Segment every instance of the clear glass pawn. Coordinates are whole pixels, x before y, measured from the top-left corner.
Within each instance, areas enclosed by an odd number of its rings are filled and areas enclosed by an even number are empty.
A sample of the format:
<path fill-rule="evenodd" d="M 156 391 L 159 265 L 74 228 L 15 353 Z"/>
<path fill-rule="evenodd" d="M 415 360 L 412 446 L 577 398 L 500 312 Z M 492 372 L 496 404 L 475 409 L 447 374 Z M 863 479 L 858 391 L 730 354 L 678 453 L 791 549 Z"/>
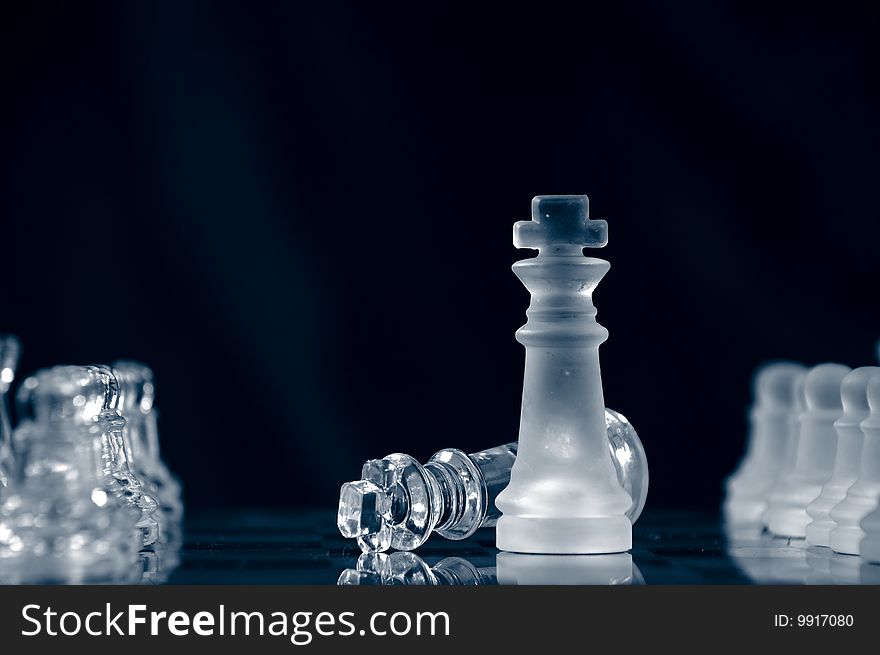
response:
<path fill-rule="evenodd" d="M 367 461 L 362 468 L 362 479 L 342 484 L 336 524 L 344 538 L 355 538 L 363 553 L 382 552 L 391 549 L 409 551 L 419 547 L 434 532 L 445 538 L 458 540 L 470 537 L 478 528 L 494 526 L 501 514 L 495 505 L 496 496 L 507 486 L 517 453 L 517 443 L 513 442 L 469 455 L 458 449 L 445 449 L 435 453 L 424 466 L 407 454 L 394 453 L 381 459 Z M 619 413 L 606 408 L 605 415 L 609 452 L 621 485 L 633 501 L 626 515 L 633 524 L 645 505 L 649 481 L 646 455 L 638 435 L 630 422 Z"/>
<path fill-rule="evenodd" d="M 144 547 L 155 543 L 159 535 L 159 525 L 156 517 L 158 505 L 155 499 L 144 491 L 140 480 L 129 464 L 130 456 L 123 435 L 123 430 L 126 422 L 119 412 L 119 388 L 117 379 L 109 367 L 100 365 L 82 367 L 74 366 L 60 366 L 42 371 L 24 381 L 19 392 L 19 400 L 24 399 L 24 410 L 20 415 L 27 411 L 27 399 L 33 390 L 38 390 L 41 384 L 56 384 L 60 381 L 82 375 L 84 369 L 90 375 L 103 381 L 107 388 L 106 403 L 90 416 L 106 430 L 101 437 L 106 449 L 106 472 L 108 486 L 120 502 L 133 506 L 141 515 L 136 526 L 142 530 Z M 73 401 L 83 402 L 80 393 Z M 75 385 L 71 385 L 71 393 L 75 392 Z"/>
<path fill-rule="evenodd" d="M 181 486 L 160 457 L 156 413 L 154 408 L 155 386 L 151 369 L 145 365 L 134 361 L 121 360 L 114 363 L 112 368 L 119 384 L 119 412 L 126 421 L 122 432 L 130 465 L 148 493 L 158 502 L 159 508 L 158 514 L 162 529 L 160 537 L 165 541 L 173 541 L 180 531 L 183 512 Z"/>
<path fill-rule="evenodd" d="M 14 335 L 0 335 L 0 493 L 8 485 L 9 471 L 11 464 L 11 448 L 10 444 L 12 427 L 8 401 L 8 393 L 14 380 L 20 352 L 20 342 Z"/>
<path fill-rule="evenodd" d="M 0 506 L 0 579 L 8 583 L 89 583 L 134 582 L 140 578 L 138 552 L 142 545 L 142 534 L 137 524 L 141 513 L 130 503 L 120 501 L 114 492 L 114 434 L 121 420 L 114 408 L 116 397 L 115 382 L 106 368 L 69 366 L 45 370 L 26 380 L 19 393 L 20 408 L 27 417 L 19 423 L 12 435 L 12 468 L 8 492 Z"/>

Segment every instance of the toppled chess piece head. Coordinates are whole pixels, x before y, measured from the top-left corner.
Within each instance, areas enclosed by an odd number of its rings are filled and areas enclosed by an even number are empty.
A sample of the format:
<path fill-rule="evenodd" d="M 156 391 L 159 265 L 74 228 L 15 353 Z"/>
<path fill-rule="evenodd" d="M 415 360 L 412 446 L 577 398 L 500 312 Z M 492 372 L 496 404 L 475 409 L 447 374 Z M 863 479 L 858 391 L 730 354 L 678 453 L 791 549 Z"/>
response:
<path fill-rule="evenodd" d="M 361 480 L 342 484 L 336 525 L 344 537 L 356 539 L 363 552 L 382 552 L 391 548 L 408 551 L 420 547 L 432 532 L 453 540 L 463 539 L 473 534 L 479 527 L 494 527 L 500 514 L 494 503 L 495 497 L 508 483 L 517 452 L 517 443 L 512 443 L 469 455 L 458 449 L 440 450 L 424 466 L 408 455 L 397 454 L 366 462 L 363 467 Z M 643 509 L 647 495 L 649 476 L 644 448 L 632 424 L 619 413 L 606 408 L 605 417 L 608 448 L 620 483 L 633 500 L 627 515 L 634 523 Z"/>

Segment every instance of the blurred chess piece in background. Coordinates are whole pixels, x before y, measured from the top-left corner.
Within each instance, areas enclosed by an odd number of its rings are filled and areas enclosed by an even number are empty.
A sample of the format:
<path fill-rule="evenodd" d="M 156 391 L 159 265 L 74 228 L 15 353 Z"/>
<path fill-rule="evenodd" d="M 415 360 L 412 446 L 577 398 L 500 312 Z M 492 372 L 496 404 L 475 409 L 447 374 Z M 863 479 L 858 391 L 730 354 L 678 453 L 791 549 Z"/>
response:
<path fill-rule="evenodd" d="M 788 362 L 768 363 L 757 370 L 753 378 L 753 404 L 749 413 L 749 432 L 745 454 L 737 469 L 728 479 L 726 485 L 727 492 L 723 507 L 725 521 L 730 526 L 753 526 L 759 530 L 761 526 L 761 518 L 768 505 L 768 497 L 790 457 L 799 424 L 798 388 L 807 370 L 802 364 Z"/>
<path fill-rule="evenodd" d="M 135 503 L 125 499 L 115 472 L 116 433 L 122 420 L 115 411 L 117 392 L 115 380 L 107 368 L 65 366 L 44 370 L 24 381 L 19 391 L 20 416 L 25 415 L 13 432 L 11 446 L 13 466 L 7 491 L 0 507 L 0 579 L 8 583 L 53 584 L 137 582 L 140 576 L 138 551 L 143 547 L 142 513 Z"/>
<path fill-rule="evenodd" d="M 11 453 L 10 445 L 12 426 L 8 396 L 12 384 L 15 378 L 17 366 L 20 355 L 20 342 L 14 335 L 0 335 L 0 498 L 2 498 L 2 491 L 8 484 L 9 469 L 11 465 L 10 457 Z"/>

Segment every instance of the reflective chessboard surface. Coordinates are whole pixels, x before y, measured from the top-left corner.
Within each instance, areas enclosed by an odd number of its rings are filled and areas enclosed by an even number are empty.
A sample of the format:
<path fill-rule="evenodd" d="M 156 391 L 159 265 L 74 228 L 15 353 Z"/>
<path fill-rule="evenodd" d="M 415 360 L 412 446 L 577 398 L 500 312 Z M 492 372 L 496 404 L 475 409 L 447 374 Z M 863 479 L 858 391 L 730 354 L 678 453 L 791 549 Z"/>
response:
<path fill-rule="evenodd" d="M 413 554 L 363 559 L 354 541 L 341 538 L 335 527 L 334 509 L 293 512 L 258 510 L 211 511 L 198 513 L 187 519 L 186 534 L 175 569 L 150 578 L 174 584 L 395 584 L 807 584 L 880 584 L 880 565 L 872 565 L 854 556 L 837 555 L 825 548 L 807 547 L 802 540 L 778 539 L 756 533 L 726 533 L 715 517 L 692 512 L 646 511 L 634 528 L 634 547 L 630 554 L 607 556 L 531 556 L 500 553 L 494 547 L 494 531 L 486 528 L 470 539 L 454 542 L 434 536 Z"/>

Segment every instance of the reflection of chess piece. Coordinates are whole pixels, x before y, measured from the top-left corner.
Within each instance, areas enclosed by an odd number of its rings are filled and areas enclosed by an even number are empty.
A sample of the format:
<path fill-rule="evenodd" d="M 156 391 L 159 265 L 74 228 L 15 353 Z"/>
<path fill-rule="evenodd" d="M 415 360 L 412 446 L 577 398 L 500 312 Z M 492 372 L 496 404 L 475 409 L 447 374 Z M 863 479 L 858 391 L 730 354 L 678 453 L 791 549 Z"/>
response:
<path fill-rule="evenodd" d="M 832 509 L 846 498 L 847 490 L 851 487 L 858 477 L 864 442 L 864 434 L 859 424 L 868 417 L 869 411 L 867 392 L 867 386 L 870 378 L 880 372 L 879 367 L 862 367 L 854 370 L 841 381 L 840 391 L 843 408 L 843 414 L 835 421 L 834 425 L 838 438 L 837 450 L 832 475 L 822 488 L 820 495 L 807 506 L 807 511 L 813 520 L 806 528 L 806 537 L 808 544 L 830 547 L 830 535 L 836 524 L 831 515 Z"/>
<path fill-rule="evenodd" d="M 630 553 L 599 554 L 591 555 L 550 555 L 501 552 L 496 557 L 498 584 L 505 585 L 627 585 L 644 583 L 641 573 L 633 562 Z"/>
<path fill-rule="evenodd" d="M 863 579 L 862 572 L 862 567 L 863 561 L 861 558 L 840 554 L 830 551 L 830 571 L 834 584 L 844 585 L 867 584 L 872 584 L 869 580 Z"/>
<path fill-rule="evenodd" d="M 724 505 L 725 522 L 729 525 L 760 524 L 762 514 L 767 509 L 767 497 L 786 462 L 794 431 L 797 427 L 796 418 L 798 381 L 805 373 L 806 369 L 800 364 L 781 362 L 766 365 L 757 372 L 754 379 L 754 403 L 749 414 L 750 432 L 746 453 L 737 470 L 727 481 L 727 495 Z"/>
<path fill-rule="evenodd" d="M 467 559 L 460 557 L 448 557 L 432 566 L 412 552 L 399 551 L 390 553 L 363 553 L 358 559 L 355 567 L 343 570 L 336 583 L 341 586 L 360 585 L 463 585 L 467 586 L 505 584 L 534 585 L 609 585 L 644 584 L 644 580 L 629 553 L 579 556 L 544 555 L 530 555 L 514 553 L 498 553 L 495 566 L 479 567 Z"/>
<path fill-rule="evenodd" d="M 871 584 L 868 576 L 863 576 L 862 565 L 864 561 L 858 557 L 839 554 L 826 547 L 814 546 L 808 546 L 806 550 L 806 561 L 811 570 L 805 581 L 808 585 L 850 585 Z"/>
<path fill-rule="evenodd" d="M 530 553 L 582 554 L 623 552 L 631 548 L 632 526 L 625 513 L 633 503 L 619 482 L 607 450 L 603 392 L 597 347 L 607 339 L 607 330 L 597 323 L 591 293 L 610 267 L 607 261 L 582 256 L 584 247 L 603 247 L 607 242 L 605 221 L 589 220 L 587 196 L 537 196 L 532 203 L 532 220 L 518 222 L 514 227 L 514 243 L 517 247 L 539 249 L 537 257 L 516 262 L 512 269 L 532 294 L 527 323 L 517 332 L 517 338 L 526 348 L 526 357 L 518 454 L 509 485 L 499 495 L 496 503 L 503 516 L 498 520 L 496 543 L 500 550 Z"/>
<path fill-rule="evenodd" d="M 410 550 L 421 545 L 433 531 L 446 538 L 461 539 L 468 537 L 479 527 L 494 527 L 500 514 L 495 505 L 495 498 L 508 484 L 517 449 L 517 442 L 467 455 L 458 449 L 446 449 L 437 453 L 424 465 L 419 465 L 411 456 L 396 454 L 367 462 L 362 469 L 362 480 L 343 484 L 336 523 L 344 537 L 356 538 L 363 552 L 380 552 L 391 548 Z M 627 515 L 633 523 L 638 519 L 646 500 L 649 480 L 647 462 L 641 442 L 632 424 L 620 413 L 605 409 L 607 444 L 620 483 L 633 500 Z"/>
<path fill-rule="evenodd" d="M 149 585 L 165 584 L 180 562 L 180 550 L 181 544 L 179 539 L 170 542 L 165 540 L 163 532 L 163 540 L 149 548 L 142 549 L 139 554 L 142 572 L 140 584 Z"/>
<path fill-rule="evenodd" d="M 495 567 L 477 567 L 465 558 L 451 557 L 442 560 L 432 567 L 412 552 L 399 551 L 388 554 L 380 553 L 363 553 L 358 559 L 355 568 L 345 569 L 340 575 L 337 582 L 339 586 L 358 585 L 484 585 L 496 584 Z"/>
<path fill-rule="evenodd" d="M 805 561 L 810 570 L 803 582 L 809 585 L 825 585 L 836 584 L 834 577 L 831 570 L 831 562 L 832 550 L 823 547 L 811 546 L 806 541 L 805 546 Z"/>
<path fill-rule="evenodd" d="M 804 562 L 804 548 L 795 549 L 790 546 L 788 539 L 775 537 L 754 529 L 742 528 L 727 532 L 727 554 L 739 570 L 755 584 L 768 584 L 784 582 L 802 583 L 805 572 L 803 568 Z M 788 578 L 799 570 L 800 577 Z"/>
<path fill-rule="evenodd" d="M 6 582 L 31 583 L 72 583 L 133 582 L 142 538 L 137 527 L 141 512 L 117 495 L 112 460 L 115 447 L 112 441 L 120 419 L 113 409 L 116 397 L 115 382 L 107 369 L 98 367 L 55 367 L 24 381 L 19 397 L 31 418 L 21 421 L 13 433 L 12 444 L 14 466 L 8 492 L 0 509 L 0 574 Z"/>
<path fill-rule="evenodd" d="M 875 509 L 864 517 L 861 522 L 861 527 L 865 534 L 864 539 L 860 542 L 859 553 L 866 561 L 880 565 L 880 506 L 876 506 Z"/>
<path fill-rule="evenodd" d="M 8 402 L 8 392 L 14 379 L 20 352 L 20 345 L 18 339 L 11 335 L 0 335 L 0 493 L 8 482 L 8 473 L 10 466 L 10 452 L 11 424 Z"/>
<path fill-rule="evenodd" d="M 830 534 L 830 546 L 836 552 L 854 555 L 860 554 L 860 544 L 866 535 L 862 521 L 872 510 L 880 505 L 880 373 L 875 373 L 867 383 L 866 395 L 869 411 L 867 417 L 859 424 L 864 438 L 856 481 L 847 490 L 845 498 L 831 510 L 830 515 L 835 524 Z"/>
<path fill-rule="evenodd" d="M 806 526 L 813 520 L 806 512 L 807 505 L 817 498 L 833 471 L 838 437 L 833 424 L 842 414 L 840 386 L 844 378 L 850 371 L 848 367 L 838 364 L 822 364 L 811 369 L 805 378 L 804 387 L 806 409 L 801 416 L 794 468 L 784 476 L 768 507 L 767 516 L 770 531 L 775 535 L 802 538 L 806 536 Z"/>

